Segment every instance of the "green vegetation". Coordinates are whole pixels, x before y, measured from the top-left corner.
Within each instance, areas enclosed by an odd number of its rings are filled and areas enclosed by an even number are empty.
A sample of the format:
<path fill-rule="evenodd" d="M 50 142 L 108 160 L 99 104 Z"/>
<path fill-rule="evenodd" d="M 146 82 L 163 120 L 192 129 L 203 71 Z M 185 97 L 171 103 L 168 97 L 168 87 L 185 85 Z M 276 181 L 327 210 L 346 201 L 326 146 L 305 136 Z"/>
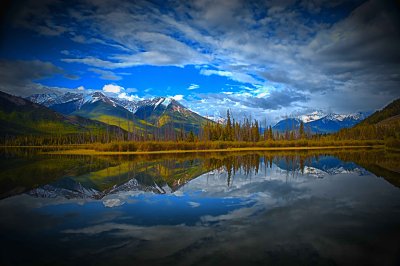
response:
<path fill-rule="evenodd" d="M 78 110 L 74 116 L 66 117 L 47 108 L 30 102 L 21 98 L 2 93 L 0 99 L 0 121 L 2 125 L 0 142 L 5 146 L 41 146 L 52 145 L 56 146 L 81 144 L 80 149 L 88 149 L 98 151 L 140 152 L 153 151 L 186 150 L 210 150 L 254 148 L 321 147 L 385 145 L 388 149 L 400 149 L 400 100 L 396 100 L 385 108 L 375 113 L 355 127 L 341 130 L 337 133 L 328 135 L 317 134 L 313 135 L 306 131 L 302 122 L 298 130 L 287 130 L 283 132 L 273 132 L 271 126 L 267 127 L 266 120 L 263 124 L 259 121 L 246 118 L 240 121 L 234 119 L 228 109 L 226 119 L 226 123 L 222 124 L 213 122 L 185 109 L 176 103 L 163 111 L 156 109 L 147 110 L 143 109 L 136 119 L 124 108 L 105 104 L 99 101 L 89 106 L 89 110 Z M 79 112 L 84 112 L 90 119 L 78 116 Z"/>
<path fill-rule="evenodd" d="M 337 134 L 333 135 L 337 139 L 359 139 L 364 140 L 368 139 L 385 140 L 387 146 L 393 148 L 400 148 L 399 142 L 400 140 L 400 99 L 397 99 L 381 110 L 376 112 L 354 127 L 353 128 L 345 129 L 340 130 Z"/>

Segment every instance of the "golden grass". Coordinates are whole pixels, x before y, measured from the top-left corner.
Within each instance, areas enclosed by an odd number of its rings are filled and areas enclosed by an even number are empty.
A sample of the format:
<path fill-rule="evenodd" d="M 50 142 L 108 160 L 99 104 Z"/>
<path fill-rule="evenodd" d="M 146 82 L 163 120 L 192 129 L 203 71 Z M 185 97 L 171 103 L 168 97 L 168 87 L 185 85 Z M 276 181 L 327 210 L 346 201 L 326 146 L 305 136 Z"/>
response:
<path fill-rule="evenodd" d="M 251 151 L 269 151 L 302 150 L 319 150 L 350 149 L 373 148 L 383 148 L 383 145 L 359 145 L 355 146 L 323 146 L 301 147 L 257 147 L 237 148 L 217 149 L 195 150 L 171 150 L 149 151 L 98 151 L 91 149 L 77 149 L 56 151 L 44 152 L 42 153 L 51 154 L 77 155 L 133 155 L 156 154 L 163 154 L 186 153 L 196 153 L 219 152 L 228 152 Z"/>

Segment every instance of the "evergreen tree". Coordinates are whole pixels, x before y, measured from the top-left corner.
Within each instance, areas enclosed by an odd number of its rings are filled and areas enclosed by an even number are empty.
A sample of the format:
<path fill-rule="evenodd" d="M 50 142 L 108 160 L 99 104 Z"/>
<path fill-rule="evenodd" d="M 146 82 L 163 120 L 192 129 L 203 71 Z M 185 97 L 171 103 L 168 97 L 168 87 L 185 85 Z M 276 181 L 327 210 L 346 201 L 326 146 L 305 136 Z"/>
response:
<path fill-rule="evenodd" d="M 188 135 L 187 137 L 187 141 L 190 142 L 194 142 L 195 138 L 193 131 L 191 130 Z"/>
<path fill-rule="evenodd" d="M 299 136 L 302 140 L 303 139 L 305 138 L 305 134 L 304 125 L 303 121 L 300 122 L 299 132 Z"/>

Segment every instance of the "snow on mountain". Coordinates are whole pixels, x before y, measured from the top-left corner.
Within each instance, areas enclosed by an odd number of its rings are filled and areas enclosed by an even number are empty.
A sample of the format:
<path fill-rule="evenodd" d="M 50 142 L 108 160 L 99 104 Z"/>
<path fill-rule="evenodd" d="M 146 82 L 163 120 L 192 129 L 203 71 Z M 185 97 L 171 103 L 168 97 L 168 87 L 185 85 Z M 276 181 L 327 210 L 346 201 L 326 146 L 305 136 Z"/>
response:
<path fill-rule="evenodd" d="M 343 128 L 348 128 L 353 126 L 360 122 L 366 118 L 371 114 L 367 112 L 360 112 L 348 114 L 336 114 L 334 113 L 326 114 L 322 111 L 314 111 L 312 113 L 291 118 L 287 118 L 280 121 L 272 128 L 279 131 L 294 130 L 298 130 L 300 126 L 300 122 L 303 121 L 306 128 L 310 130 L 314 133 L 329 133 L 336 132 Z"/>
<path fill-rule="evenodd" d="M 116 107 L 117 104 L 116 103 L 113 98 L 108 97 L 104 94 L 101 92 L 93 92 L 95 93 L 88 94 L 84 96 L 81 102 L 81 105 L 83 105 L 87 103 L 96 103 L 94 102 L 102 101 L 110 104 Z"/>
<path fill-rule="evenodd" d="M 109 96 L 102 92 L 98 91 L 97 92 L 87 93 L 78 93 L 68 92 L 64 94 L 59 95 L 55 94 L 36 94 L 28 97 L 27 99 L 33 102 L 43 105 L 47 107 L 52 107 L 58 105 L 66 104 L 70 104 L 74 103 L 74 106 L 79 110 L 83 105 L 97 102 L 102 101 L 110 104 L 115 107 L 118 105 L 133 113 L 137 110 L 140 104 L 147 104 L 145 103 L 140 103 L 136 101 L 132 101 L 127 99 Z"/>
<path fill-rule="evenodd" d="M 172 100 L 171 98 L 170 98 L 164 98 L 164 99 L 161 104 L 165 106 L 166 107 L 170 106 L 168 105 L 171 104 Z"/>
<path fill-rule="evenodd" d="M 122 98 L 113 98 L 113 101 L 120 106 L 126 109 L 127 110 L 132 113 L 135 113 L 140 106 L 139 102 L 138 101 L 130 100 Z"/>
<path fill-rule="evenodd" d="M 368 118 L 368 113 L 362 112 L 356 112 L 358 113 L 346 114 L 330 114 L 325 117 L 327 119 L 335 121 L 353 120 L 357 120 L 359 121 L 364 120 L 367 116 Z"/>
<path fill-rule="evenodd" d="M 43 105 L 47 107 L 48 107 L 56 102 L 56 100 L 58 97 L 58 95 L 53 93 L 48 93 L 50 94 L 34 94 L 26 98 L 29 100 L 35 103 Z"/>
<path fill-rule="evenodd" d="M 359 112 L 348 114 L 341 114 L 331 113 L 327 114 L 322 111 L 318 110 L 313 112 L 309 114 L 303 115 L 298 116 L 297 118 L 301 120 L 305 123 L 308 123 L 322 119 L 324 119 L 334 121 L 342 121 L 351 119 L 354 120 L 362 120 L 366 118 L 369 114 L 370 113 L 363 112 Z"/>
<path fill-rule="evenodd" d="M 350 123 L 354 121 L 354 122 L 361 121 L 368 117 L 369 115 L 369 113 L 363 112 L 356 112 L 358 113 L 346 114 L 334 114 L 334 113 L 326 115 L 326 116 L 321 118 L 321 120 L 326 122 L 327 121 L 346 122 L 350 122 Z"/>
<path fill-rule="evenodd" d="M 298 119 L 302 120 L 304 123 L 308 123 L 313 121 L 318 120 L 326 116 L 326 115 L 323 111 L 319 110 L 317 110 L 309 114 L 299 116 Z"/>
<path fill-rule="evenodd" d="M 64 103 L 81 99 L 84 95 L 81 93 L 74 93 L 68 92 L 64 94 L 49 93 L 47 94 L 35 94 L 28 97 L 26 98 L 29 100 L 35 103 L 43 105 L 47 107 L 49 107 L 53 105 L 60 104 Z"/>
<path fill-rule="evenodd" d="M 171 97 L 158 97 L 147 99 L 141 99 L 135 100 L 117 97 L 111 94 L 104 93 L 99 91 L 95 92 L 78 92 L 80 93 L 69 92 L 60 95 L 56 94 L 36 94 L 26 98 L 33 102 L 40 104 L 65 114 L 81 109 L 83 105 L 95 103 L 101 101 L 110 104 L 115 107 L 119 106 L 134 114 L 140 109 L 146 108 L 146 112 L 147 114 L 149 109 L 155 110 L 159 108 L 163 109 L 170 108 L 174 111 L 184 114 L 191 112 Z M 218 118 L 217 121 L 223 120 L 222 118 Z"/>
<path fill-rule="evenodd" d="M 210 116 L 212 115 L 206 115 L 208 116 L 203 116 L 206 118 L 217 123 L 221 124 L 225 124 L 226 122 L 226 118 L 223 117 L 218 115 Z"/>

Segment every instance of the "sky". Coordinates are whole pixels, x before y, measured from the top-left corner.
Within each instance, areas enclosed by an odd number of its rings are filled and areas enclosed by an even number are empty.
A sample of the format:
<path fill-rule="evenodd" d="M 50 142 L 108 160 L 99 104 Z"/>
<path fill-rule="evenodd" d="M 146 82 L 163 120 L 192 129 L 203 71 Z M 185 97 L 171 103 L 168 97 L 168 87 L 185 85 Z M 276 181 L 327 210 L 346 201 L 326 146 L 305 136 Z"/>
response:
<path fill-rule="evenodd" d="M 7 0 L 0 3 L 1 26 L 0 31 L 0 90 L 5 92 L 24 97 L 38 93 L 73 91 L 104 91 L 119 97 L 135 100 L 160 96 L 173 97 L 184 105 L 203 115 L 224 117 L 228 108 L 236 118 L 251 117 L 273 123 L 287 116 L 305 114 L 317 109 L 325 112 L 346 113 L 377 110 L 400 96 L 400 2 L 386 0 L 354 1 L 277 0 L 263 1 L 230 0 L 162 1 L 79 0 L 65 1 L 15 1 Z"/>

